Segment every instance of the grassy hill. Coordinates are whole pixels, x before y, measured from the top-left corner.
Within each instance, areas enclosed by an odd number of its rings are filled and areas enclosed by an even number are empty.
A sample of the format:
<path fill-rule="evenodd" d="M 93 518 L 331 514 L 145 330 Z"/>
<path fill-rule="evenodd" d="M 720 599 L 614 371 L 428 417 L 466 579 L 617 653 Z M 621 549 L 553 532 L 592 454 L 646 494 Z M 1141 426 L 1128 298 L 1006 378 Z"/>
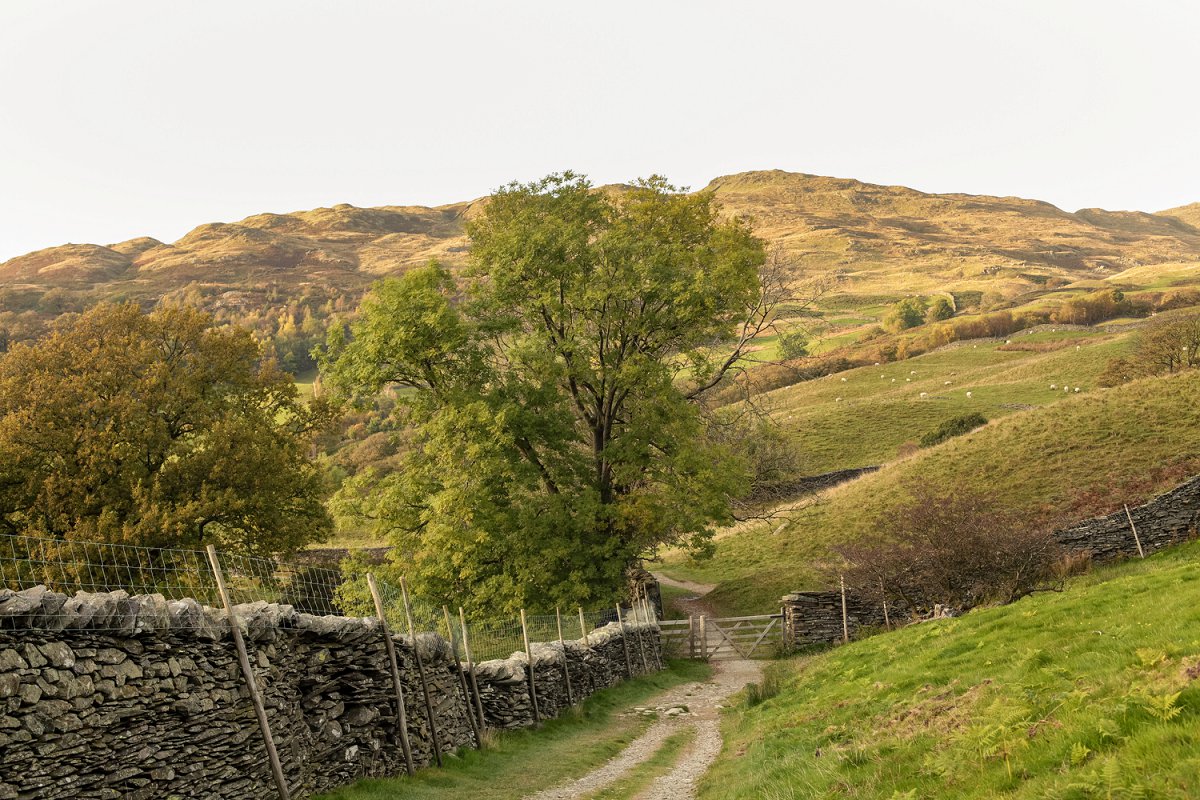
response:
<path fill-rule="evenodd" d="M 1200 545 L 1192 545 L 1102 570 L 1072 582 L 1062 594 L 1039 594 L 1009 606 L 976 611 L 959 618 L 926 623 L 774 666 L 775 697 L 726 718 L 724 754 L 702 784 L 701 800 L 821 798 L 960 798 L 1057 798 L 1065 800 L 1112 798 L 1194 798 L 1200 787 L 1200 574 L 1194 567 Z"/>
<path fill-rule="evenodd" d="M 739 526 L 720 532 L 713 559 L 694 563 L 678 553 L 667 554 L 666 572 L 673 577 L 719 584 L 709 598 L 720 611 L 758 613 L 777 606 L 779 596 L 788 591 L 822 586 L 822 568 L 832 563 L 830 546 L 868 532 L 904 499 L 903 486 L 916 480 L 947 494 L 966 488 L 992 497 L 1003 507 L 1065 524 L 1145 499 L 1200 471 L 1200 372 L 1146 379 L 1115 389 L 1097 391 L 1089 378 L 1102 360 L 1088 351 L 1118 351 L 1122 341 L 1093 334 L 1095 342 L 1027 357 L 994 347 L 961 347 L 892 365 L 892 373 L 917 371 L 913 383 L 893 392 L 887 371 L 864 369 L 776 392 L 795 409 L 782 419 L 794 427 L 799 444 L 817 455 L 814 463 L 832 464 L 839 447 L 852 447 L 864 463 L 894 456 L 894 441 L 915 437 L 941 419 L 965 409 L 996 412 L 995 398 L 1022 397 L 1040 407 L 1007 415 L 971 433 L 886 465 L 882 470 L 785 508 L 782 518 Z M 1012 357 L 1014 361 L 980 375 L 983 384 L 970 382 L 970 362 Z M 1071 393 L 1048 388 L 1055 379 L 1071 384 Z M 834 392 L 852 400 L 828 403 Z M 925 385 L 931 397 L 918 397 Z M 870 389 L 875 381 L 890 388 Z M 974 385 L 973 398 L 964 397 Z"/>
<path fill-rule="evenodd" d="M 888 302 L 910 293 L 950 292 L 962 297 L 1012 298 L 1054 284 L 1097 278 L 1149 264 L 1200 262 L 1200 228 L 1188 206 L 1162 215 L 1088 210 L 1072 214 L 1037 200 L 923 192 L 844 179 L 774 171 L 745 173 L 716 178 L 704 189 L 715 194 L 727 214 L 751 217 L 759 234 L 787 250 L 797 275 L 836 277 L 838 290 L 829 310 L 850 309 L 864 322 L 874 321 Z M 71 244 L 52 247 L 0 263 L 0 285 L 8 310 L 32 309 L 52 316 L 55 303 L 37 303 L 47 291 L 65 291 L 84 304 L 107 298 L 154 299 L 192 285 L 210 305 L 278 306 L 280 293 L 357 297 L 373 279 L 437 258 L 453 266 L 464 262 L 466 247 L 463 226 L 478 200 L 435 207 L 390 206 L 364 209 L 346 205 L 283 214 L 263 213 L 236 222 L 203 224 L 172 244 L 145 237 L 111 245 Z"/>

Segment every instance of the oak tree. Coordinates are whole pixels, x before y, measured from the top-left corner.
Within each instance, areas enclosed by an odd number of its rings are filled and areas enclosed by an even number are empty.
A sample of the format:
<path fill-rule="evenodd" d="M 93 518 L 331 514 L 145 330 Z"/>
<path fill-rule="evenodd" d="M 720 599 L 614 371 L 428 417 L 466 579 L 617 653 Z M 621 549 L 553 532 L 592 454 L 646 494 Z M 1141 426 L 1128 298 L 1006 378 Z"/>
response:
<path fill-rule="evenodd" d="M 40 340 L 16 345 L 0 359 L 0 533 L 161 547 L 196 547 L 210 543 L 259 556 L 290 550 L 324 536 L 331 528 L 320 474 L 307 457 L 309 435 L 326 414 L 300 402 L 292 379 L 263 357 L 248 330 L 213 327 L 210 317 L 189 308 L 165 308 L 146 314 L 135 305 L 103 304 L 65 322 Z"/>

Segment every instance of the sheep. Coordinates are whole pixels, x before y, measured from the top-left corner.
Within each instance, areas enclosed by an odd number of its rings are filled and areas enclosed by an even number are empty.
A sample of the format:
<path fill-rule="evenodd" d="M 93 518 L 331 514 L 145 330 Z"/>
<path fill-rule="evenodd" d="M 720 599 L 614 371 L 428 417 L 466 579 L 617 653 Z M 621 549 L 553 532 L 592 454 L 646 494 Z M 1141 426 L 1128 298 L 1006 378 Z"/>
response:
<path fill-rule="evenodd" d="M 969 398 L 973 397 L 972 396 L 972 391 L 967 391 L 966 393 L 966 397 Z"/>

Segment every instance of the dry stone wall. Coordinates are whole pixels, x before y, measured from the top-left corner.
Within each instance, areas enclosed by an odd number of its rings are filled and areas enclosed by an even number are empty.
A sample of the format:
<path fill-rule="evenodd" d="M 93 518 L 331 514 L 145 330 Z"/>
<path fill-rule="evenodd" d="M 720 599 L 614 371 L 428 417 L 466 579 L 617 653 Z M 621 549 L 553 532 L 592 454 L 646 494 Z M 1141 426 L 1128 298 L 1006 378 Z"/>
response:
<path fill-rule="evenodd" d="M 224 613 L 190 600 L 168 602 L 158 595 L 132 597 L 122 592 L 65 596 L 38 587 L 20 592 L 0 591 L 0 800 L 47 798 L 277 798 L 264 745 Z M 302 614 L 285 605 L 256 603 L 235 608 L 293 797 L 309 796 L 365 777 L 401 774 L 405 766 L 398 733 L 395 693 L 381 627 L 376 620 Z M 430 632 L 410 639 L 395 636 L 414 762 L 422 766 L 433 762 L 433 736 L 416 667 L 414 646 L 421 649 L 440 748 L 447 751 L 475 745 L 468 716 L 474 700 L 465 696 L 449 643 Z M 567 707 L 567 674 L 575 701 L 627 677 L 621 629 L 613 624 L 589 633 L 589 641 L 533 647 L 533 673 L 541 718 L 552 717 Z M 524 653 L 477 665 L 475 674 L 488 728 L 515 728 L 534 724 Z M 658 628 L 644 624 L 626 626 L 631 646 L 638 641 L 658 664 Z M 638 658 L 632 673 L 645 672 Z"/>
<path fill-rule="evenodd" d="M 1055 533 L 1056 538 L 1069 552 L 1090 554 L 1093 561 L 1101 562 L 1138 555 L 1137 546 L 1130 524 L 1131 516 L 1146 554 L 1183 542 L 1195 536 L 1200 525 L 1200 475 L 1130 511 L 1129 517 L 1124 509 L 1109 515 L 1086 520 Z"/>
<path fill-rule="evenodd" d="M 1092 518 L 1055 532 L 1054 536 L 1068 552 L 1089 555 L 1094 562 L 1104 562 L 1138 555 L 1137 543 L 1130 525 L 1131 516 L 1146 554 L 1195 538 L 1200 523 L 1200 475 L 1130 511 L 1128 517 L 1124 509 L 1107 516 Z M 785 618 L 785 635 L 792 646 L 836 642 L 843 639 L 841 596 L 839 591 L 792 592 L 782 598 Z M 877 628 L 886 624 L 882 608 L 847 595 L 847 613 L 851 638 L 861 628 Z"/>

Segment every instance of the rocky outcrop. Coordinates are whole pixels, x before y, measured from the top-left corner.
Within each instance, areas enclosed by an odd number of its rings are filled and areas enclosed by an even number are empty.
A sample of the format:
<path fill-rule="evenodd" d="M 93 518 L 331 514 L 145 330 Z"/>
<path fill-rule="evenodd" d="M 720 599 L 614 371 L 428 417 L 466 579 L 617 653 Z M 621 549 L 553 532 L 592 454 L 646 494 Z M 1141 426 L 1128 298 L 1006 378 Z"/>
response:
<path fill-rule="evenodd" d="M 38 587 L 20 592 L 0 591 L 0 798 L 269 798 L 278 796 L 225 614 L 192 600 L 168 601 L 160 595 L 130 596 L 123 592 L 63 595 Z M 235 608 L 292 796 L 308 796 L 369 776 L 395 775 L 405 770 L 397 722 L 395 694 L 382 630 L 377 620 L 306 615 L 289 606 L 259 602 Z M 434 633 L 421 633 L 414 641 L 395 635 L 414 762 L 424 766 L 434 759 L 434 727 L 442 751 L 475 745 L 469 719 L 474 699 L 465 695 L 450 644 Z M 570 674 L 574 701 L 625 678 L 626 669 L 620 627 L 611 625 L 588 634 L 590 646 L 577 642 L 533 646 L 533 673 L 540 718 L 554 717 L 569 705 L 565 682 Z M 515 728 L 534 724 L 524 652 L 506 659 L 477 665 L 475 674 L 488 728 Z M 657 658 L 657 627 L 646 625 L 628 627 L 627 636 Z M 420 648 L 434 714 L 428 718 L 413 646 Z M 644 671 L 637 659 L 633 674 Z"/>

